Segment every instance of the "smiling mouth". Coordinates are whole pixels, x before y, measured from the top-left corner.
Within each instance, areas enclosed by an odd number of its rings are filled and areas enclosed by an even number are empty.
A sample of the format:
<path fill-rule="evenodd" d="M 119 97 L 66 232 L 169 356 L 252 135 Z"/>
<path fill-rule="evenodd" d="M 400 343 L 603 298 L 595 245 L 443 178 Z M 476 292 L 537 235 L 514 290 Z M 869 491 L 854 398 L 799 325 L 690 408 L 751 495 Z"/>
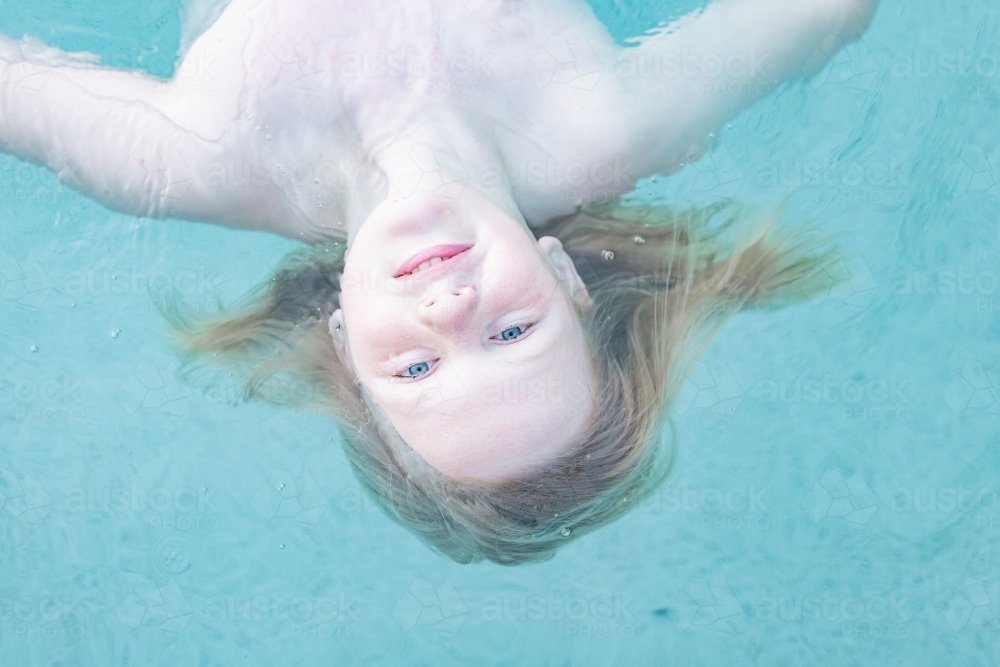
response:
<path fill-rule="evenodd" d="M 394 278 L 401 278 L 414 275 L 438 265 L 448 262 L 462 255 L 472 248 L 472 245 L 453 245 L 436 246 L 423 250 L 406 261 L 395 273 Z"/>

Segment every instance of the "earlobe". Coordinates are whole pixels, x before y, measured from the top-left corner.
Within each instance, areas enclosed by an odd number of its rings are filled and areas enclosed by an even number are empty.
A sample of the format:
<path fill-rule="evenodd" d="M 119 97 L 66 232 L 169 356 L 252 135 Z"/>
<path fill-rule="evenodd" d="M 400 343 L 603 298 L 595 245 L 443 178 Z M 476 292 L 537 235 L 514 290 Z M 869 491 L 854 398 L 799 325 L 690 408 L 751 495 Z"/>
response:
<path fill-rule="evenodd" d="M 556 237 L 546 236 L 538 239 L 539 247 L 552 264 L 560 281 L 564 286 L 574 303 L 581 308 L 588 308 L 593 305 L 593 301 L 571 258 L 566 252 L 561 243 Z"/>

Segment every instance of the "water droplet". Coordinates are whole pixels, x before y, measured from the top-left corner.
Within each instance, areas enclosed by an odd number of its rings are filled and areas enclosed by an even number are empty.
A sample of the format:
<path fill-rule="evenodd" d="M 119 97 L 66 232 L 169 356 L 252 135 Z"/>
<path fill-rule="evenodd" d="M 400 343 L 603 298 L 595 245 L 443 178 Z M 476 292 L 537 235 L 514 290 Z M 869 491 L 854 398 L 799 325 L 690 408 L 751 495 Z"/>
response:
<path fill-rule="evenodd" d="M 270 134 L 266 135 L 266 141 L 271 141 L 272 138 Z"/>
<path fill-rule="evenodd" d="M 280 550 L 281 549 L 285 549 L 285 543 L 284 545 L 283 543 L 279 545 Z"/>
<path fill-rule="evenodd" d="M 615 255 L 613 251 L 608 250 L 604 250 L 600 253 L 604 259 L 609 261 L 614 259 Z"/>
<path fill-rule="evenodd" d="M 561 529 L 560 533 L 563 537 L 567 537 L 571 535 L 571 530 L 569 527 L 565 527 Z"/>
<path fill-rule="evenodd" d="M 120 330 L 114 327 L 111 331 L 110 335 L 112 338 L 116 338 L 120 335 Z"/>
<path fill-rule="evenodd" d="M 76 307 L 76 303 L 74 302 L 75 303 L 71 303 L 71 307 L 74 308 Z"/>
<path fill-rule="evenodd" d="M 284 489 L 285 488 L 285 484 L 284 483 L 280 483 L 278 489 L 279 491 Z"/>
<path fill-rule="evenodd" d="M 636 235 L 633 240 L 635 244 L 640 245 L 644 244 L 645 243 L 645 239 L 641 236 Z"/>
<path fill-rule="evenodd" d="M 658 182 L 658 178 L 656 176 L 652 176 L 651 178 L 651 182 L 656 183 Z"/>
<path fill-rule="evenodd" d="M 38 347 L 36 345 L 32 345 L 30 348 L 30 350 L 32 353 L 36 353 L 38 351 Z"/>
<path fill-rule="evenodd" d="M 713 133 L 709 133 L 708 137 L 713 139 L 715 138 L 715 134 Z"/>

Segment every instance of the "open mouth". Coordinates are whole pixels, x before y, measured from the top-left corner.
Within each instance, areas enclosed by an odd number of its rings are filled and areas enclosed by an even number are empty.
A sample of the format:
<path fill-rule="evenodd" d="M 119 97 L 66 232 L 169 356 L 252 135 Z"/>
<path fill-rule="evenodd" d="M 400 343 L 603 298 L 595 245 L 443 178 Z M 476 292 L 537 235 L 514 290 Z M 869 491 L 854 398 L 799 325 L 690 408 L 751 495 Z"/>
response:
<path fill-rule="evenodd" d="M 465 244 L 451 244 L 436 246 L 423 250 L 406 261 L 397 271 L 393 277 L 400 278 L 417 274 L 430 268 L 450 261 L 470 250 L 474 246 Z"/>

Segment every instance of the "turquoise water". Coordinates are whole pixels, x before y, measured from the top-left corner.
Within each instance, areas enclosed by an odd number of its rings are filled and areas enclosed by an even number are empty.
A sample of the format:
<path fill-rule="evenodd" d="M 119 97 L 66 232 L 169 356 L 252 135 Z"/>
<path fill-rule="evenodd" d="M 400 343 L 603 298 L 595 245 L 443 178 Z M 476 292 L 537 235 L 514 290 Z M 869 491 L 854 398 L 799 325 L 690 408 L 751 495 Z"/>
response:
<path fill-rule="evenodd" d="M 435 555 L 365 501 L 346 466 L 332 422 L 322 417 L 238 402 L 225 380 L 205 390 L 181 382 L 156 302 L 174 290 L 192 307 L 211 310 L 265 278 L 294 243 L 267 235 L 116 215 L 79 196 L 37 167 L 0 157 L 0 665 L 316 665 L 320 664 L 505 665 L 987 665 L 1000 663 L 1000 168 L 1000 14 L 985 0 L 958 3 L 885 0 L 870 32 L 813 81 L 787 86 L 734 120 L 704 159 L 677 175 L 643 184 L 648 195 L 701 204 L 725 197 L 772 205 L 793 191 L 790 213 L 841 234 L 843 284 L 793 310 L 749 312 L 730 321 L 693 374 L 674 412 L 681 453 L 671 482 L 629 517 L 571 543 L 548 563 L 520 567 L 460 566 Z M 0 31 L 101 54 L 111 63 L 169 75 L 181 32 L 178 3 L 13 2 L 0 0 Z M 674 13 L 675 6 L 594 3 L 620 40 Z"/>

